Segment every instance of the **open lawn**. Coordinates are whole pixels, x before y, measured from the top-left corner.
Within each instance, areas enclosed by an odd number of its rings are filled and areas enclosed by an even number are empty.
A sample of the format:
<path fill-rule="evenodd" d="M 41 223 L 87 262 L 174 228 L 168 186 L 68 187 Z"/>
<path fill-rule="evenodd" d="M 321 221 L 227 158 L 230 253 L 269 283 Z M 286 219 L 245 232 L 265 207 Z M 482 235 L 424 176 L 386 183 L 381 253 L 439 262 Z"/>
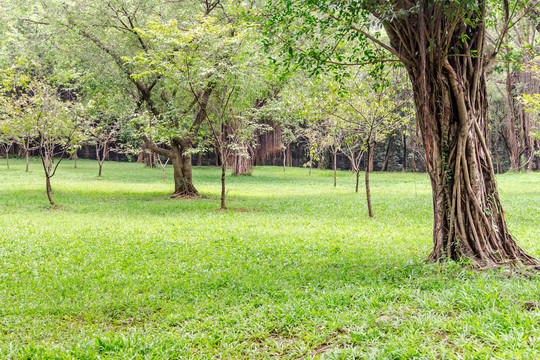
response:
<path fill-rule="evenodd" d="M 255 168 L 252 177 L 227 177 L 229 206 L 247 211 L 219 212 L 220 170 L 216 168 L 194 168 L 194 183 L 204 197 L 193 200 L 167 198 L 172 189 L 171 168 L 164 182 L 161 171 L 130 163 L 105 163 L 103 178 L 96 178 L 97 163 L 78 160 L 78 170 L 67 160 L 52 180 L 53 196 L 61 210 L 50 210 L 45 193 L 45 183 L 40 163 L 33 158 L 30 173 L 24 173 L 24 160 L 12 160 L 10 171 L 0 162 L 0 359 L 206 359 L 271 358 L 382 359 L 483 358 L 540 359 L 540 278 L 527 278 L 502 270 L 479 273 L 457 264 L 437 265 L 423 263 L 431 248 L 432 207 L 429 180 L 426 174 L 376 173 L 371 177 L 375 219 L 368 219 L 364 191 L 354 194 L 354 173 L 339 171 L 338 188 L 333 188 L 331 171 L 314 171 L 310 177 L 307 169 L 270 167 Z M 507 174 L 497 177 L 510 228 L 520 244 L 535 257 L 540 256 L 540 173 L 530 174 Z"/>

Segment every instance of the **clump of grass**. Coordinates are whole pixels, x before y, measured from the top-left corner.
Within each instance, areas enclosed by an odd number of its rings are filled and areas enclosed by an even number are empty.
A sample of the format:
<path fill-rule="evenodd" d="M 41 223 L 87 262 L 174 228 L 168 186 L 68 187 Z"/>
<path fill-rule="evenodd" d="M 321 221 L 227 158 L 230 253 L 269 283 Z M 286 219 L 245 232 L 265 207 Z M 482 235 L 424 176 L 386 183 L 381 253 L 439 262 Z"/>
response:
<path fill-rule="evenodd" d="M 77 170 L 68 162 L 62 164 L 54 184 L 55 199 L 62 207 L 60 211 L 49 211 L 39 164 L 33 159 L 30 173 L 25 173 L 23 161 L 13 161 L 11 170 L 0 169 L 0 357 L 9 359 L 206 358 L 291 358 L 322 356 L 328 358 L 538 358 L 540 283 L 539 278 L 523 278 L 505 271 L 477 272 L 455 263 L 440 265 L 423 263 L 431 248 L 431 189 L 426 174 L 395 174 L 375 173 L 372 178 L 375 219 L 367 218 L 363 193 L 354 194 L 354 174 L 342 170 L 337 188 L 333 188 L 331 171 L 315 171 L 307 177 L 308 169 L 259 167 L 252 176 L 228 178 L 229 196 L 235 207 L 251 210 L 219 212 L 219 168 L 194 168 L 195 184 L 203 196 L 197 199 L 169 199 L 173 187 L 162 180 L 161 170 L 145 168 L 137 163 L 106 163 L 102 179 L 94 178 L 96 162 L 79 160 Z M 528 252 L 539 256 L 540 174 L 506 174 L 498 178 L 511 231 Z"/>

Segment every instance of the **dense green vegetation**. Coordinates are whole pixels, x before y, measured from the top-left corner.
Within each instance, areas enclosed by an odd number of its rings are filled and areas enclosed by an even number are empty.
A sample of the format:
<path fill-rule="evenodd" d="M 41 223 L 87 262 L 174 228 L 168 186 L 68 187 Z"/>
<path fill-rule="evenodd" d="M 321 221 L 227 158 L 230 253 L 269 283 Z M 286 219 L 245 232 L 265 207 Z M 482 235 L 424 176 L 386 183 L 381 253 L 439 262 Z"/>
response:
<path fill-rule="evenodd" d="M 30 173 L 24 173 L 25 160 L 13 160 L 10 170 L 0 169 L 0 357 L 8 359 L 88 359 L 269 358 L 279 357 L 291 359 L 320 355 L 326 358 L 508 358 L 539 359 L 540 278 L 527 278 L 503 269 L 481 272 L 472 270 L 467 266 L 427 264 L 423 263 L 432 246 L 432 204 L 428 174 L 375 173 L 371 176 L 375 218 L 367 218 L 364 193 L 354 194 L 355 173 L 338 171 L 338 186 L 333 188 L 333 172 L 292 168 L 256 167 L 252 176 L 228 176 L 229 208 L 241 208 L 245 211 L 218 211 L 220 168 L 194 168 L 194 178 L 203 197 L 196 199 L 170 199 L 171 183 L 162 179 L 161 170 L 144 168 L 140 163 L 107 163 L 102 178 L 96 178 L 97 162 L 80 160 L 75 170 L 69 160 L 61 164 L 53 186 L 54 196 L 61 209 L 54 210 L 44 202 L 44 177 L 37 159 L 30 160 Z M 510 229 L 524 249 L 536 257 L 540 256 L 538 212 L 540 208 L 540 174 L 510 174 L 497 177 Z"/>

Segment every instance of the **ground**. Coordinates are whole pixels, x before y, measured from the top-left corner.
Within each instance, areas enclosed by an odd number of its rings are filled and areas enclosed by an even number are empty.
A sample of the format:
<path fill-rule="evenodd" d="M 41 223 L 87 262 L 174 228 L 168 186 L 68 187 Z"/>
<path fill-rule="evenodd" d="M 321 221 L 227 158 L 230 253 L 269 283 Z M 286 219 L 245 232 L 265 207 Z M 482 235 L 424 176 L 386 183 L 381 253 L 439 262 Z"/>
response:
<path fill-rule="evenodd" d="M 252 176 L 227 177 L 229 206 L 249 211 L 219 212 L 220 168 L 194 168 L 194 182 L 203 196 L 198 199 L 171 199 L 167 196 L 172 190 L 172 172 L 169 168 L 165 182 L 159 169 L 146 169 L 140 164 L 105 162 L 103 178 L 97 178 L 97 163 L 79 160 L 77 170 L 69 160 L 62 164 L 52 182 L 54 199 L 62 208 L 53 211 L 48 205 L 43 174 L 36 159 L 32 159 L 30 173 L 25 173 L 23 160 L 12 160 L 10 171 L 0 162 L 0 359 L 167 359 L 310 358 L 343 359 L 358 358 L 419 359 L 487 358 L 540 359 L 540 278 L 528 278 L 503 270 L 479 273 L 459 264 L 436 265 L 423 263 L 431 248 L 432 206 L 427 174 L 375 173 L 372 178 L 375 219 L 368 219 L 364 193 L 354 194 L 354 173 L 339 171 L 337 188 L 333 187 L 332 172 L 289 168 L 285 173 L 278 167 L 255 167 Z M 510 228 L 523 248 L 536 257 L 540 256 L 540 174 L 507 174 L 497 177 Z"/>

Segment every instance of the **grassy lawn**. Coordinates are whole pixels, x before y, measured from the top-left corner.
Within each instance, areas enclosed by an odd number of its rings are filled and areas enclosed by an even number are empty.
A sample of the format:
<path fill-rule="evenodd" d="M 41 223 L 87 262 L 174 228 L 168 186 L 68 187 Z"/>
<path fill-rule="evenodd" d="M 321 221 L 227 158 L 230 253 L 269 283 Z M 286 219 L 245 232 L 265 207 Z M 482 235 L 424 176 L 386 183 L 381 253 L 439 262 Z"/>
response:
<path fill-rule="evenodd" d="M 242 212 L 218 212 L 220 184 L 218 168 L 194 168 L 195 185 L 204 197 L 194 200 L 170 199 L 166 196 L 172 191 L 171 168 L 164 182 L 160 169 L 145 169 L 141 164 L 105 163 L 103 178 L 96 178 L 97 163 L 79 160 L 77 170 L 69 160 L 62 164 L 52 184 L 60 210 L 50 210 L 44 190 L 45 185 L 40 163 L 33 158 L 30 173 L 25 173 L 23 160 L 12 160 L 10 171 L 0 162 L 0 359 L 234 359 L 243 358 L 408 359 L 457 358 L 540 359 L 540 279 L 520 277 L 503 270 L 478 273 L 464 266 L 424 264 L 431 247 L 432 208 L 430 183 L 426 174 L 377 173 L 372 176 L 375 219 L 368 219 L 364 192 L 354 194 L 354 174 L 344 171 L 339 172 L 337 189 L 332 186 L 332 171 L 314 171 L 310 177 L 307 169 L 255 168 L 252 177 L 227 177 L 229 206 L 249 210 Z M 503 174 L 498 180 L 511 231 L 523 247 L 536 257 L 540 256 L 540 174 Z"/>

